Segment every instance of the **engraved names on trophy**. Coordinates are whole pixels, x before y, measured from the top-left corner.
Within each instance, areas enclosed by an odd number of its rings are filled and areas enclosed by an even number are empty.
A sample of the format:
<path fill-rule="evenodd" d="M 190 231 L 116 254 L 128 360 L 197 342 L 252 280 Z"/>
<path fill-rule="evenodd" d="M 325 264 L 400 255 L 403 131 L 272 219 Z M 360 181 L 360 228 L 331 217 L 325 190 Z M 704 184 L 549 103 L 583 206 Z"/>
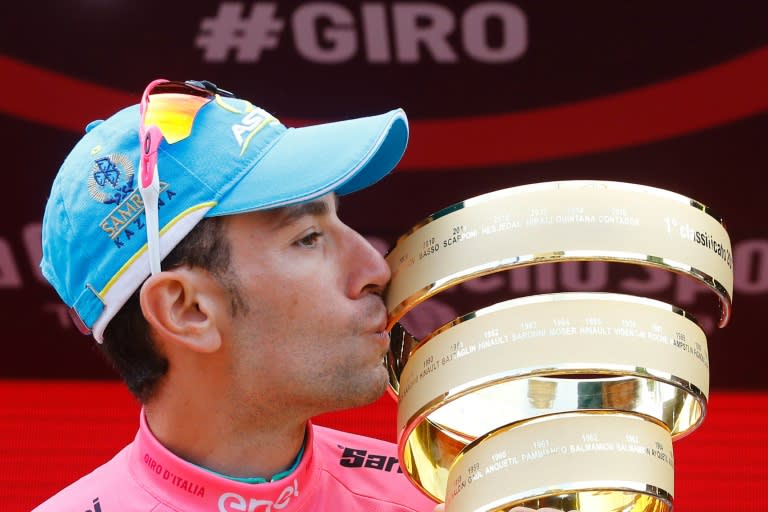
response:
<path fill-rule="evenodd" d="M 671 440 L 663 427 L 636 417 L 620 413 L 609 415 L 590 415 L 583 413 L 567 413 L 522 422 L 513 428 L 503 427 L 484 436 L 468 446 L 458 458 L 450 473 L 446 501 L 451 508 L 461 510 L 493 510 L 496 504 L 522 499 L 530 494 L 530 489 L 545 487 L 566 491 L 582 487 L 598 486 L 614 478 L 617 467 L 621 468 L 626 488 L 644 492 L 648 485 L 673 492 L 674 481 L 674 459 Z M 611 499 L 635 499 L 618 495 Z M 574 474 L 579 474 L 579 482 L 574 482 Z"/>
<path fill-rule="evenodd" d="M 657 189 L 611 182 L 563 182 L 523 186 L 495 192 L 457 204 L 437 213 L 404 235 L 387 258 L 393 273 L 393 279 L 387 297 L 387 306 L 396 319 L 417 300 L 422 301 L 441 290 L 468 279 L 519 266 L 549 261 L 599 260 L 651 265 L 686 274 L 711 288 L 720 296 L 723 309 L 721 325 L 728 320 L 733 285 L 731 248 L 727 234 L 720 221 L 688 198 Z"/>
<path fill-rule="evenodd" d="M 551 293 L 508 300 L 461 316 L 418 341 L 397 322 L 421 302 L 464 281 L 514 268 L 548 262 L 597 261 L 651 266 L 684 275 L 715 292 L 721 305 L 720 327 L 730 319 L 733 284 L 733 261 L 729 239 L 721 220 L 702 204 L 678 194 L 641 185 L 598 181 L 570 181 L 536 184 L 502 190 L 457 203 L 434 214 L 402 236 L 387 257 L 393 277 L 385 298 L 393 335 L 387 363 L 393 392 L 398 398 L 398 441 L 401 464 L 415 485 L 438 501 L 446 501 L 446 511 L 495 511 L 520 506 L 598 511 L 669 512 L 675 485 L 672 441 L 696 430 L 705 416 L 709 389 L 709 358 L 704 330 L 688 313 L 674 306 L 647 298 L 613 293 Z"/>
<path fill-rule="evenodd" d="M 425 413 L 427 403 L 432 422 L 452 424 L 459 431 L 476 435 L 509 422 L 545 413 L 591 408 L 612 403 L 613 407 L 651 415 L 668 424 L 676 436 L 698 426 L 709 387 L 709 367 L 705 334 L 697 324 L 664 303 L 620 294 L 560 293 L 513 299 L 473 313 L 434 333 L 410 354 L 408 363 L 400 375 L 400 403 L 398 409 L 398 424 L 401 429 Z M 604 379 L 572 380 L 542 379 L 564 375 L 600 374 Z M 649 383 L 615 381 L 618 375 L 654 379 Z M 483 408 L 493 403 L 494 415 L 483 414 Z M 554 394 L 557 386 L 557 400 L 544 400 L 548 393 Z M 440 408 L 432 405 L 438 397 L 434 390 L 440 390 Z M 681 402 L 671 410 L 670 402 Z"/>

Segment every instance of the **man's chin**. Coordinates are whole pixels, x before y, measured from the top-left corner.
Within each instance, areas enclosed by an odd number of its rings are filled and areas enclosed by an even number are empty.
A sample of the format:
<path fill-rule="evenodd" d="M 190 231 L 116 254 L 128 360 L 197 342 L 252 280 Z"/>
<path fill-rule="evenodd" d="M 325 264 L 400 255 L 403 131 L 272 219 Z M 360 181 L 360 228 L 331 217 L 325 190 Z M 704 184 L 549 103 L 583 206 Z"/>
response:
<path fill-rule="evenodd" d="M 345 400 L 346 404 L 337 408 L 338 410 L 369 405 L 380 399 L 386 393 L 388 386 L 388 374 L 383 364 L 382 366 L 376 369 L 376 373 L 371 375 L 371 379 L 365 383 L 360 383 L 356 388 L 347 390 L 347 394 L 348 400 Z"/>

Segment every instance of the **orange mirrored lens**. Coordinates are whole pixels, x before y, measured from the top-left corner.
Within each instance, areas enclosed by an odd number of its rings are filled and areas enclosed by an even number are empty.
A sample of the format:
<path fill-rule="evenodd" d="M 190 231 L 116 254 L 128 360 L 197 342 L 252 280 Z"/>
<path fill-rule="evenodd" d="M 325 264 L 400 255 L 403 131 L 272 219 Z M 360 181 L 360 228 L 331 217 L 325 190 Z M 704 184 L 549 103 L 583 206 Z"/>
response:
<path fill-rule="evenodd" d="M 157 93 L 150 96 L 144 122 L 146 127 L 154 125 L 159 128 L 167 142 L 171 144 L 184 139 L 190 135 L 195 117 L 202 106 L 212 99 L 212 96 L 206 97 L 180 93 Z"/>

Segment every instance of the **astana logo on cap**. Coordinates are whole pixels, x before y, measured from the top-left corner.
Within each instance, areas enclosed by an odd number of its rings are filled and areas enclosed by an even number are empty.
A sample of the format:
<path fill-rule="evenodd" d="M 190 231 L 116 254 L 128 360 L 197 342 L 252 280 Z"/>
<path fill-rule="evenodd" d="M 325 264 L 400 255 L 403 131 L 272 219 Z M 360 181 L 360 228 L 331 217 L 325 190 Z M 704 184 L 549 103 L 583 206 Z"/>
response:
<path fill-rule="evenodd" d="M 130 194 L 135 190 L 134 181 L 134 165 L 127 156 L 120 154 L 113 154 L 96 159 L 91 167 L 87 182 L 89 193 L 95 200 L 107 204 L 119 204 Z"/>
<path fill-rule="evenodd" d="M 115 153 L 95 159 L 89 171 L 87 182 L 88 191 L 92 198 L 101 203 L 114 206 L 104 218 L 100 221 L 99 226 L 109 237 L 118 248 L 122 248 L 128 240 L 134 236 L 137 231 L 145 229 L 145 223 L 143 215 L 144 205 L 135 181 L 135 168 L 133 162 L 126 156 L 118 153 Z M 165 192 L 165 198 L 170 201 L 176 194 L 168 188 L 168 183 L 160 182 L 160 193 Z M 160 199 L 159 206 L 164 206 L 164 202 Z"/>

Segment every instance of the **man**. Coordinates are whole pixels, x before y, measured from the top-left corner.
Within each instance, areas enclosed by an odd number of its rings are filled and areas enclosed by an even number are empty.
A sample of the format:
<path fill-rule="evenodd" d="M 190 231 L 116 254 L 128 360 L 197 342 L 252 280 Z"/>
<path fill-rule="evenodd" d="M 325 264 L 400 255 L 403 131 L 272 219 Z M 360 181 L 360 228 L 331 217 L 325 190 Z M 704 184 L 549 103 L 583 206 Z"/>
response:
<path fill-rule="evenodd" d="M 381 359 L 388 347 L 385 309 L 380 296 L 391 275 L 384 260 L 363 237 L 338 220 L 337 197 L 367 187 L 389 173 L 403 155 L 408 137 L 407 119 L 401 109 L 378 116 L 288 130 L 268 113 L 206 82 L 175 83 L 159 80 L 149 85 L 140 106 L 129 107 L 103 122 L 93 122 L 63 164 L 53 184 L 43 222 L 43 273 L 71 309 L 73 317 L 84 333 L 90 331 L 143 406 L 138 434 L 116 457 L 38 507 L 38 511 L 312 511 L 431 511 L 436 505 L 415 489 L 398 469 L 392 444 L 311 425 L 310 418 L 320 413 L 367 404 L 381 396 L 388 378 Z M 361 467 L 349 463 L 348 450 L 364 450 L 386 464 Z"/>

